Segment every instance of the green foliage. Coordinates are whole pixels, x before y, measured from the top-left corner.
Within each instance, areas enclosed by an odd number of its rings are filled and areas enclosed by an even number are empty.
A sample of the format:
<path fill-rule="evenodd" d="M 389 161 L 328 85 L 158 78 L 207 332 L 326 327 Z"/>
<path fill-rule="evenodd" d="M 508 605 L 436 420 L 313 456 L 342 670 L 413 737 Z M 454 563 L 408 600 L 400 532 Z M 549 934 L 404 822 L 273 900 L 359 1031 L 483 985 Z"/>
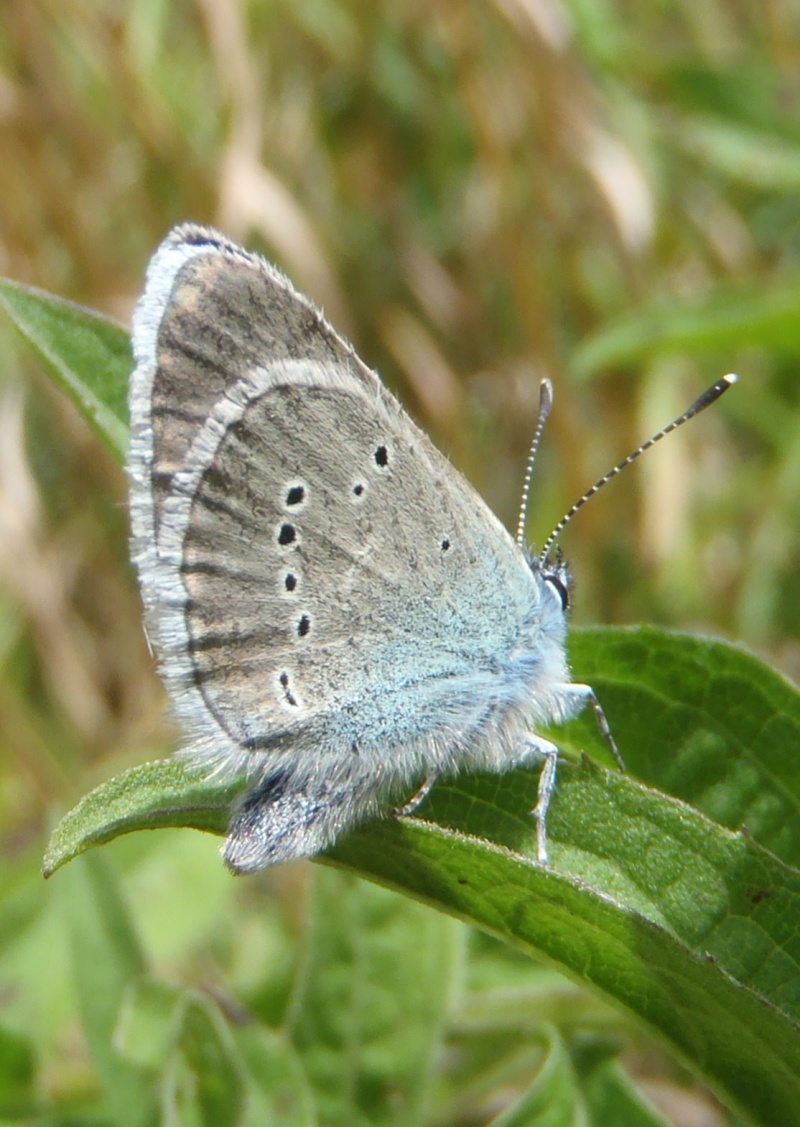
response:
<path fill-rule="evenodd" d="M 722 645 L 641 629 L 576 634 L 575 670 L 600 689 L 623 747 L 631 749 L 639 773 L 682 790 L 734 827 L 746 818 L 753 838 L 726 830 L 681 803 L 585 762 L 563 773 L 550 820 L 552 869 L 535 865 L 534 774 L 462 778 L 435 789 L 419 818 L 380 821 L 336 844 L 333 861 L 527 949 L 597 987 L 645 1021 L 730 1101 L 763 1123 L 786 1121 L 800 1100 L 800 986 L 796 929 L 800 876 L 775 857 L 797 865 L 800 776 L 791 756 L 800 735 L 800 699 L 794 689 L 747 654 Z M 294 1084 L 280 1075 L 298 1109 L 313 1101 L 320 1123 L 422 1123 L 433 1056 L 440 1046 L 451 993 L 458 935 L 441 918 L 341 877 L 319 883 L 304 958 L 286 1020 L 286 1039 L 298 1056 Z M 156 982 L 139 986 L 145 963 L 108 870 L 94 863 L 75 867 L 65 891 L 75 978 L 84 1028 L 114 1122 L 135 1124 L 161 1121 L 248 1122 L 265 1092 L 249 1090 L 246 1065 L 222 1015 L 202 996 L 172 992 Z M 174 759 L 135 768 L 91 792 L 56 830 L 45 863 L 46 876 L 89 847 L 134 830 L 186 825 L 224 834 L 234 790 L 199 779 Z M 66 321 L 57 299 L 45 296 L 35 344 L 44 355 L 58 355 L 62 336 L 70 342 L 69 360 L 54 366 L 95 421 L 105 385 L 123 380 L 125 357 L 102 319 L 73 310 Z M 550 1031 L 547 1053 L 532 1088 L 499 1119 L 513 1124 L 592 1111 L 592 1090 L 620 1101 L 616 1073 L 580 1078 L 565 1046 Z M 6 302 L 27 333 L 37 320 L 34 295 L 15 302 L 16 288 L 5 283 Z"/>
<path fill-rule="evenodd" d="M 50 295 L 15 283 L 7 279 L 0 279 L 0 303 L 32 346 L 58 386 L 69 395 L 99 435 L 117 455 L 124 455 L 127 444 L 127 410 L 126 383 L 132 364 L 129 334 L 120 326 L 96 313 Z"/>
<path fill-rule="evenodd" d="M 791 1124 L 798 1105 L 798 703 L 795 688 L 744 650 L 654 628 L 572 631 L 572 670 L 597 690 L 630 769 L 614 772 L 590 715 L 552 734 L 566 754 L 551 815 L 552 868 L 533 862 L 534 773 L 466 777 L 438 786 L 414 819 L 378 821 L 341 842 L 321 866 L 296 866 L 235 882 L 222 870 L 211 835 L 223 832 L 231 793 L 162 758 L 174 743 L 141 631 L 139 601 L 128 569 L 120 457 L 125 441 L 129 339 L 119 323 L 31 287 L 59 290 L 126 322 L 149 254 L 173 221 L 211 221 L 277 260 L 382 373 L 507 521 L 512 522 L 541 373 L 554 379 L 557 400 L 535 484 L 534 524 L 539 540 L 583 488 L 726 369 L 741 372 L 739 388 L 585 512 L 564 539 L 579 578 L 576 611 L 582 620 L 696 626 L 728 634 L 797 674 L 800 295 L 795 16 L 789 5 L 626 5 L 604 2 L 364 5 L 353 0 L 188 5 L 29 2 L 0 15 L 3 273 L 0 302 L 35 353 L 38 369 L 0 322 L 0 929 L 0 1120 L 48 1124 L 388 1124 L 680 1127 L 700 1112 L 716 1124 Z M 42 883 L 38 865 L 55 811 L 71 808 L 52 835 Z"/>
<path fill-rule="evenodd" d="M 488 930 L 588 981 L 648 1022 L 705 1078 L 764 1123 L 784 1122 L 800 1097 L 800 987 L 796 925 L 800 908 L 800 875 L 747 837 L 725 830 L 681 803 L 586 762 L 571 770 L 563 767 L 550 822 L 552 870 L 535 865 L 535 832 L 529 813 L 536 801 L 536 777 L 527 771 L 499 778 L 470 776 L 436 788 L 419 818 L 381 821 L 337 844 L 330 856 L 339 863 Z M 658 696 L 661 707 L 684 708 L 676 689 L 704 693 L 716 667 L 733 700 L 760 682 L 746 700 L 742 719 L 756 732 L 767 732 L 776 719 L 797 747 L 800 698 L 785 682 L 737 650 L 652 631 L 600 631 L 580 637 L 583 661 L 612 683 L 628 685 L 631 748 L 649 744 L 649 715 L 636 705 L 639 697 Z M 224 833 L 233 790 L 204 784 L 171 761 L 138 767 L 90 794 L 56 831 L 45 866 L 48 873 L 89 846 L 136 829 L 183 825 Z M 769 764 L 770 752 L 725 724 L 726 712 L 712 687 L 694 735 L 713 728 L 727 746 L 732 796 L 739 790 L 738 760 Z M 759 799 L 774 815 L 762 829 L 796 823 L 797 784 L 762 769 Z M 336 953 L 336 933 L 329 922 L 325 931 L 325 957 L 345 960 L 361 929 L 357 911 L 349 910 L 339 892 L 347 949 Z M 694 665 L 692 679 L 653 677 L 648 667 L 679 669 Z M 341 1061 L 322 1070 L 329 1091 L 333 1075 L 344 1084 Z M 408 989 L 394 976 L 399 996 L 408 1001 Z M 343 1021 L 352 1016 L 352 1003 L 341 1007 Z M 306 1012 L 314 1015 L 321 1004 L 314 1000 Z M 336 1114 L 322 1121 L 347 1122 Z M 786 853 L 797 847 L 786 837 Z M 334 973 L 327 989 L 338 989 Z"/>

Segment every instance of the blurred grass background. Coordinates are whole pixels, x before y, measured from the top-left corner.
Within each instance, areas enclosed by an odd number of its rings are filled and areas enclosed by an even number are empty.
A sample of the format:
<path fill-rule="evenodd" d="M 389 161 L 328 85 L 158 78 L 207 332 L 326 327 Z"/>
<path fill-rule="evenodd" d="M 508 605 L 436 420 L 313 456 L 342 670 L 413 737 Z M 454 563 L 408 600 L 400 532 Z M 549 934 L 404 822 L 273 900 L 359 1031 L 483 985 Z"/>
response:
<path fill-rule="evenodd" d="M 671 0 L 634 6 L 615 0 L 223 0 L 170 1 L 6 0 L 0 11 L 0 272 L 105 311 L 127 324 L 151 253 L 173 222 L 209 222 L 274 259 L 310 294 L 513 529 L 541 377 L 555 382 L 555 405 L 534 483 L 530 537 L 540 542 L 581 491 L 726 371 L 740 371 L 741 386 L 587 507 L 562 540 L 576 574 L 576 622 L 655 622 L 739 639 L 796 678 L 800 675 L 798 536 L 800 500 L 800 8 L 790 0 Z M 48 936 L 48 896 L 35 876 L 48 824 L 96 780 L 169 746 L 162 695 L 141 634 L 139 599 L 128 562 L 125 479 L 3 322 L 0 326 L 0 864 L 6 887 L 0 948 L 11 961 L 2 986 L 11 1023 L 40 1027 L 60 1085 L 91 1083 Z M 186 977 L 215 981 L 224 964 L 229 984 L 276 1015 L 289 977 L 297 874 L 280 872 L 248 885 L 230 882 L 215 860 L 215 843 L 184 833 L 167 854 L 146 838 L 114 845 L 150 949 Z M 265 920 L 252 889 L 274 890 L 284 914 Z M 53 977 L 41 982 L 36 968 L 54 959 Z M 236 938 L 218 922 L 234 913 Z"/>

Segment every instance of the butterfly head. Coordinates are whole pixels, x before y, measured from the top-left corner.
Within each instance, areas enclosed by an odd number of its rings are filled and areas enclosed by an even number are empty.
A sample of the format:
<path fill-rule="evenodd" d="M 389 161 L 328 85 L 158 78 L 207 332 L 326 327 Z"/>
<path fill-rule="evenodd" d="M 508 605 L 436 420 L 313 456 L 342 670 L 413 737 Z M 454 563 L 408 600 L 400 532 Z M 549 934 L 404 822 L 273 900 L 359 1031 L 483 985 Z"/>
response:
<path fill-rule="evenodd" d="M 555 551 L 544 558 L 532 552 L 529 556 L 529 565 L 534 575 L 538 577 L 557 602 L 563 614 L 567 615 L 571 608 L 571 590 L 573 582 L 573 575 L 569 566 L 564 560 L 560 547 L 556 547 Z"/>

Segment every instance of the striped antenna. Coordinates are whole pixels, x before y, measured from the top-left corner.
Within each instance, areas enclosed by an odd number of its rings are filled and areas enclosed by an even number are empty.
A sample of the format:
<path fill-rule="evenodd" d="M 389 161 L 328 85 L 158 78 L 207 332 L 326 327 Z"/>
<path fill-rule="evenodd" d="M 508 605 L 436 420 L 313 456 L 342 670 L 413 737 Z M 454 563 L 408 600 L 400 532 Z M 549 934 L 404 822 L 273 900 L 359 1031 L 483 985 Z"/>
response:
<path fill-rule="evenodd" d="M 525 550 L 525 530 L 527 522 L 530 491 L 535 462 L 545 425 L 553 404 L 553 387 L 549 379 L 543 379 L 540 385 L 540 392 L 538 418 L 531 444 L 527 462 L 516 534 L 516 542 L 521 549 Z"/>
<path fill-rule="evenodd" d="M 738 376 L 732 373 L 724 376 L 708 389 L 681 415 L 646 441 L 636 450 L 613 468 L 586 491 L 561 519 L 547 539 L 539 555 L 539 563 L 544 564 L 553 545 L 564 529 L 586 502 L 603 488 L 625 468 L 669 434 L 707 408 L 738 381 Z M 537 425 L 537 434 L 541 428 Z M 519 529 L 517 537 L 519 543 Z"/>

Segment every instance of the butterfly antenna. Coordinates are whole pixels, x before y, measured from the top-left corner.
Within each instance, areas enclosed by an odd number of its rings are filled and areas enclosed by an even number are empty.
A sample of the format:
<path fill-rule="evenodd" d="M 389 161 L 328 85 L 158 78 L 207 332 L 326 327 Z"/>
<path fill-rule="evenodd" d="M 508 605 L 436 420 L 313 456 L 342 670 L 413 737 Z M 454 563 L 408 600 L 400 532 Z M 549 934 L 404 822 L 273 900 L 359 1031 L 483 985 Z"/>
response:
<path fill-rule="evenodd" d="M 550 379 L 543 379 L 540 385 L 540 391 L 538 417 L 528 456 L 516 533 L 516 541 L 520 548 L 525 549 L 525 530 L 527 522 L 531 483 L 536 459 L 545 425 L 553 404 L 553 388 Z"/>
<path fill-rule="evenodd" d="M 586 502 L 603 488 L 624 469 L 669 434 L 706 409 L 739 380 L 738 376 L 732 373 L 724 376 L 708 389 L 681 415 L 646 441 L 637 449 L 602 477 L 583 494 L 561 519 L 546 541 L 539 555 L 540 564 L 545 562 L 553 545 L 567 525 Z"/>

